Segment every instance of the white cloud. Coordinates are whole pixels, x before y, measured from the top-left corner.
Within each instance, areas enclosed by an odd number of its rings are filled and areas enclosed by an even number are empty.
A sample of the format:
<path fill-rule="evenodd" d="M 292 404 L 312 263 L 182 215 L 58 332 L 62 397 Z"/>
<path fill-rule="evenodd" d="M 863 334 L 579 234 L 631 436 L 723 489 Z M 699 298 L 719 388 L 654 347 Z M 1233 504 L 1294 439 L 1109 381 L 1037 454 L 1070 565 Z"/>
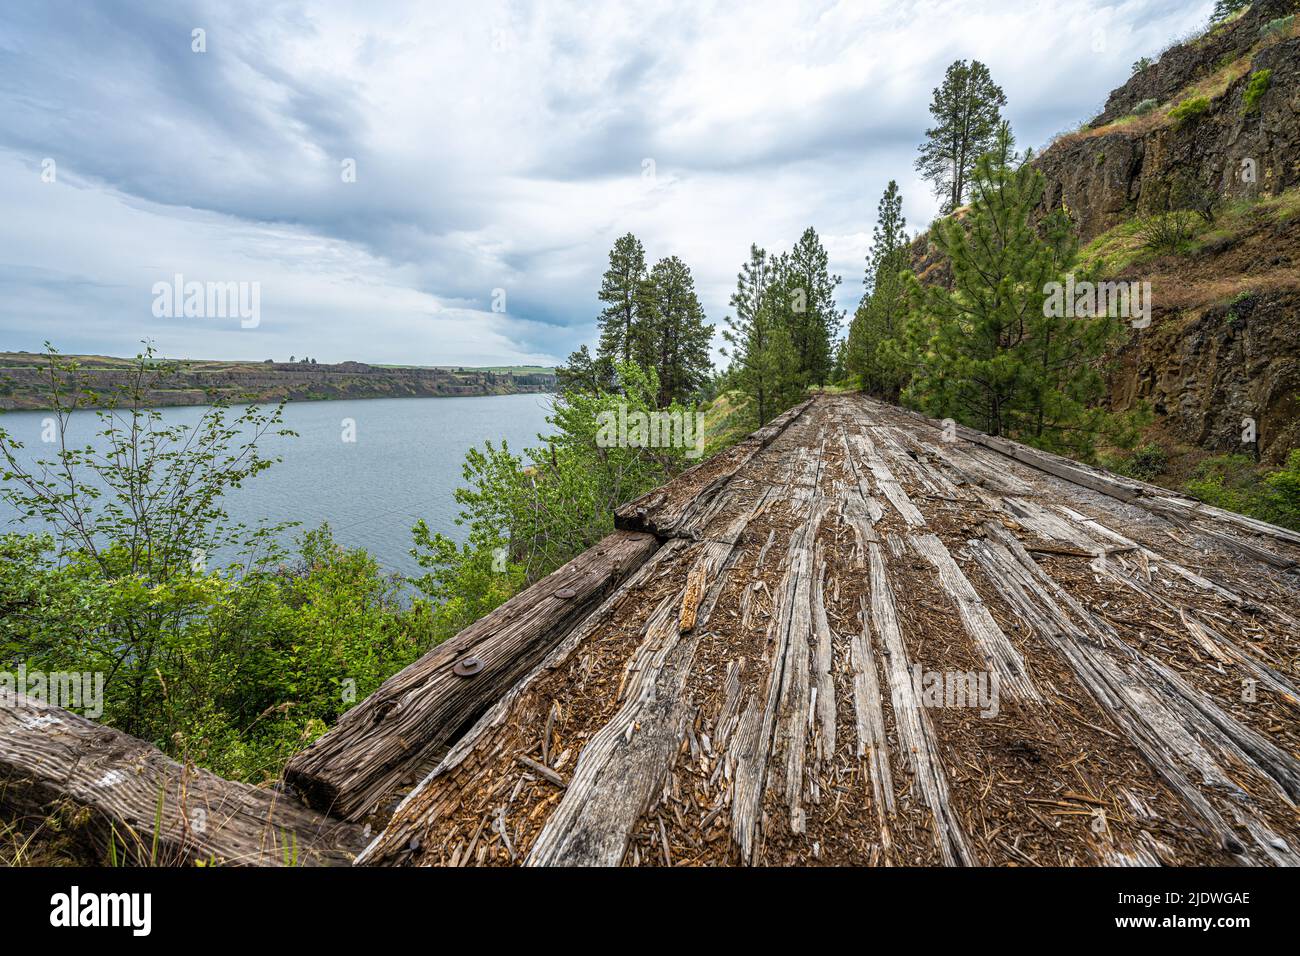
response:
<path fill-rule="evenodd" d="M 926 227 L 937 206 L 911 169 L 915 146 L 928 122 L 929 92 L 955 57 L 983 58 L 1005 90 L 1022 145 L 1035 145 L 1093 113 L 1135 60 L 1206 20 L 1211 5 L 1164 0 L 1007 4 L 993 0 L 793 4 L 492 4 L 478 8 L 417 3 L 264 4 L 105 5 L 14 3 L 8 40 L 0 39 L 0 196 L 8 213 L 0 227 L 0 331 L 8 347 L 36 348 L 47 337 L 66 349 L 122 352 L 150 336 L 168 353 L 251 359 L 308 352 L 320 359 L 468 364 L 559 359 L 593 333 L 599 277 L 614 237 L 633 230 L 653 257 L 677 254 L 692 267 L 710 320 L 721 324 L 737 270 L 751 243 L 788 249 L 809 224 L 823 234 L 848 309 L 858 294 L 876 203 L 889 178 L 899 180 L 910 228 Z M 258 330 L 158 326 L 147 309 L 150 283 L 176 273 L 262 281 L 264 322 Z M 58 185 L 40 184 L 36 164 L 47 154 L 60 159 Z M 192 24 L 208 29 L 208 54 L 188 51 Z M 507 289 L 508 315 L 489 312 L 494 288 Z M 357 183 L 341 182 L 339 162 L 357 160 Z M 646 157 L 656 165 L 652 184 L 641 178 Z"/>

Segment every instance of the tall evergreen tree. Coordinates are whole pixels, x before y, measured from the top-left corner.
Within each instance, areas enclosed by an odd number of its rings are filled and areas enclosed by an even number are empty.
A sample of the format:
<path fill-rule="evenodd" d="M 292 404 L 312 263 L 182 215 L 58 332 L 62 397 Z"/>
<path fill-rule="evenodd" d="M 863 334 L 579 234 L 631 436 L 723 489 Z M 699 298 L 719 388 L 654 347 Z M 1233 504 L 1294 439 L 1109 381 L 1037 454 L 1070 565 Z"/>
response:
<path fill-rule="evenodd" d="M 1211 16 L 1211 23 L 1219 23 L 1228 20 L 1241 10 L 1250 4 L 1251 0 L 1217 0 Z"/>
<path fill-rule="evenodd" d="M 902 385 L 897 366 L 891 359 L 893 352 L 890 346 L 897 340 L 906 308 L 906 285 L 903 273 L 909 268 L 909 248 L 906 232 L 906 221 L 902 214 L 902 198 L 895 181 L 891 180 L 879 203 L 872 245 L 868 253 L 864 281 L 864 296 L 851 323 L 845 353 L 846 370 L 860 388 L 895 400 Z"/>
<path fill-rule="evenodd" d="M 771 287 L 772 267 L 766 251 L 752 244 L 749 261 L 743 265 L 737 277 L 737 288 L 729 300 L 735 314 L 726 317 L 727 327 L 723 333 L 737 386 L 751 399 L 758 425 L 764 424 L 793 403 L 794 378 L 797 371 L 795 354 L 788 330 L 773 306 L 776 299 Z"/>
<path fill-rule="evenodd" d="M 847 339 L 842 339 L 836 342 L 834 349 L 834 357 L 831 381 L 835 384 L 843 384 L 847 377 L 846 365 Z"/>
<path fill-rule="evenodd" d="M 1055 210 L 1044 223 L 1036 226 L 1033 213 L 1043 194 L 1044 176 L 1026 162 L 1017 164 L 1009 126 L 1001 124 L 993 150 L 978 161 L 973 177 L 971 213 L 963 222 L 948 218 L 934 223 L 932 239 L 951 264 L 954 282 L 950 290 L 909 279 L 911 310 L 908 321 L 919 364 L 904 396 L 932 414 L 953 418 L 994 435 L 1013 437 L 1046 448 L 1088 456 L 1098 433 L 1111 422 L 1097 406 L 1106 386 L 1097 364 L 1122 330 L 1118 319 L 1106 317 L 1066 317 L 1046 307 L 1051 282 L 1064 284 L 1077 252 L 1074 231 L 1063 210 Z"/>
<path fill-rule="evenodd" d="M 915 166 L 922 176 L 933 184 L 936 196 L 943 199 L 943 211 L 948 214 L 961 206 L 966 195 L 971 174 L 979 158 L 993 147 L 1006 98 L 1001 88 L 994 83 L 987 67 L 978 61 L 957 60 L 948 67 L 942 84 L 934 90 L 930 110 L 936 125 L 927 130 L 925 142 L 920 146 Z"/>
<path fill-rule="evenodd" d="M 805 385 L 825 385 L 830 379 L 833 361 L 833 343 L 844 314 L 836 308 L 835 291 L 841 280 L 840 276 L 830 274 L 828 266 L 828 256 L 815 230 L 809 226 L 789 255 L 779 257 L 776 263 L 776 280 L 771 286 L 781 286 L 785 290 L 784 316 L 797 357 L 799 371 Z"/>
<path fill-rule="evenodd" d="M 567 363 L 556 368 L 557 388 L 560 393 L 570 393 L 583 392 L 592 393 L 613 391 L 617 385 L 613 359 L 606 356 L 598 356 L 593 358 L 587 346 L 583 345 L 577 350 L 571 353 Z"/>
<path fill-rule="evenodd" d="M 706 323 L 689 268 L 678 257 L 672 256 L 658 261 L 647 278 L 639 284 L 636 296 L 636 320 L 633 326 L 632 358 L 643 366 L 657 369 L 660 386 L 660 406 L 666 406 L 676 401 L 686 402 L 706 382 L 712 367 L 710 354 L 713 326 Z"/>
<path fill-rule="evenodd" d="M 603 276 L 598 298 L 606 304 L 599 317 L 600 340 L 597 352 L 598 357 L 621 362 L 628 362 L 633 355 L 637 290 L 647 275 L 644 247 L 631 232 L 617 239 L 609 254 L 609 266 Z"/>

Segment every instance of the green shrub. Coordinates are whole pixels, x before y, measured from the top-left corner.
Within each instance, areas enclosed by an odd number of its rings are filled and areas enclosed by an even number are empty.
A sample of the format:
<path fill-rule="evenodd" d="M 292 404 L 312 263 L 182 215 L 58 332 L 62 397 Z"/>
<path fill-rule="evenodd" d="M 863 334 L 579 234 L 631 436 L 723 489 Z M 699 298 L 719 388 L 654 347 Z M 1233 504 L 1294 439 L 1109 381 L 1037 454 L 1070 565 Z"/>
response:
<path fill-rule="evenodd" d="M 615 364 L 619 390 L 567 391 L 560 394 L 548 422 L 557 430 L 542 448 L 527 450 L 522 458 L 503 444 L 468 451 L 463 471 L 468 486 L 457 490 L 456 499 L 461 508 L 457 523 L 469 527 L 467 539 L 462 545 L 431 531 L 422 520 L 415 526 L 413 556 L 427 573 L 412 582 L 437 605 L 435 627 L 440 636 L 453 633 L 509 597 L 519 586 L 539 579 L 613 531 L 613 510 L 623 503 L 657 486 L 690 464 L 686 448 L 655 448 L 604 441 L 601 430 L 622 412 L 627 419 L 655 411 L 659 382 L 655 369 L 643 370 L 634 363 Z M 513 576 L 510 584 L 492 570 L 494 560 Z M 684 416 L 691 412 L 675 404 L 664 411 Z M 527 460 L 541 464 L 536 470 L 526 465 Z"/>
<path fill-rule="evenodd" d="M 1292 449 L 1284 466 L 1266 476 L 1264 480 L 1267 490 L 1271 516 L 1268 520 L 1285 527 L 1300 531 L 1300 449 Z"/>
<path fill-rule="evenodd" d="M 257 567 L 241 575 L 217 571 L 173 574 L 166 582 L 150 583 L 142 574 L 105 578 L 94 561 L 82 554 L 60 563 L 52 536 L 0 536 L 0 605 L 9 610 L 0 619 L 0 669 L 54 672 L 97 672 L 104 675 L 102 713 L 91 716 L 151 741 L 178 759 L 189 759 L 228 778 L 260 783 L 278 776 L 284 762 L 386 678 L 431 646 L 430 610 L 424 602 L 403 602 L 397 585 L 366 552 L 339 548 L 325 527 L 303 536 L 295 567 Z M 135 651 L 126 654 L 122 636 L 130 634 Z"/>
<path fill-rule="evenodd" d="M 1185 485 L 1185 491 L 1208 504 L 1295 530 L 1300 530 L 1300 449 L 1293 449 L 1282 468 L 1261 470 L 1250 456 L 1241 454 L 1217 456 L 1203 461 Z"/>
<path fill-rule="evenodd" d="M 274 464 L 258 447 L 267 434 L 292 435 L 281 426 L 281 408 L 209 406 L 192 425 L 172 422 L 149 406 L 150 388 L 165 386 L 178 367 L 145 351 L 95 415 L 102 447 L 59 446 L 32 463 L 20 442 L 0 427 L 0 496 L 24 519 L 41 523 L 50 532 L 39 536 L 10 534 L 0 537 L 0 669 L 101 674 L 103 699 L 84 709 L 89 715 L 230 778 L 259 782 L 276 776 L 286 759 L 354 703 L 431 645 L 433 634 L 427 602 L 409 601 L 369 554 L 336 546 L 326 526 L 304 535 L 294 556 L 275 544 L 284 525 L 249 528 L 228 519 L 223 497 Z M 80 365 L 48 350 L 51 410 L 64 434 L 70 417 L 91 401 Z M 228 555 L 229 567 L 215 567 L 216 556 Z"/>
<path fill-rule="evenodd" d="M 1168 453 L 1159 443 L 1151 442 L 1138 448 L 1129 456 L 1116 465 L 1114 470 L 1129 477 L 1144 481 L 1152 481 L 1164 472 L 1168 464 Z"/>
<path fill-rule="evenodd" d="M 1134 75 L 1142 72 L 1155 64 L 1151 58 L 1143 56 L 1132 64 L 1131 71 Z"/>
<path fill-rule="evenodd" d="M 1134 115 L 1143 115 L 1152 111 L 1158 106 L 1158 101 L 1153 98 L 1148 98 L 1141 101 L 1134 107 L 1132 111 Z"/>
<path fill-rule="evenodd" d="M 1256 464 L 1250 456 L 1242 454 L 1214 456 L 1201 462 L 1186 483 L 1184 490 L 1195 497 L 1211 505 L 1244 514 L 1252 514 L 1257 508 L 1258 483 L 1254 477 Z"/>
<path fill-rule="evenodd" d="M 1233 297 L 1226 311 L 1225 320 L 1230 323 L 1234 322 L 1239 319 L 1249 317 L 1255 306 L 1257 298 L 1256 293 L 1248 290 L 1243 290 Z"/>
<path fill-rule="evenodd" d="M 1260 100 L 1269 87 L 1272 73 L 1272 69 L 1263 69 L 1253 73 L 1248 82 L 1243 97 L 1244 109 L 1246 113 L 1254 112 L 1258 109 Z"/>
<path fill-rule="evenodd" d="M 1168 115 L 1170 119 L 1174 121 L 1176 128 L 1181 128 L 1196 118 L 1209 110 L 1210 102 L 1206 96 L 1197 96 L 1183 101 L 1171 109 Z"/>

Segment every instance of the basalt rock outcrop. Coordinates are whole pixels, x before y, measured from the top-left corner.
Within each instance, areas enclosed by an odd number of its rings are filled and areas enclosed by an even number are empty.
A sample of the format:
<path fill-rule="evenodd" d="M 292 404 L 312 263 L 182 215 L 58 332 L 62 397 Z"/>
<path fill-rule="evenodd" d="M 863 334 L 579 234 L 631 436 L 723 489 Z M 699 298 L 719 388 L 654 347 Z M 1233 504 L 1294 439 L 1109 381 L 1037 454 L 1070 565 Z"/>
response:
<path fill-rule="evenodd" d="M 1260 17 L 1249 13 L 1224 30 L 1241 45 L 1253 41 L 1235 65 L 1223 65 L 1228 83 L 1219 96 L 1207 95 L 1208 109 L 1181 122 L 1165 121 L 1163 113 L 1181 101 L 1185 84 L 1161 96 L 1141 96 L 1151 88 L 1145 74 L 1158 72 L 1169 56 L 1179 63 L 1195 54 L 1212 67 L 1220 45 L 1207 40 L 1203 48 L 1194 43 L 1178 47 L 1111 95 L 1106 111 L 1084 130 L 1061 138 L 1035 160 L 1047 179 L 1044 207 L 1066 206 L 1077 219 L 1084 242 L 1149 206 L 1171 182 L 1180 181 L 1231 200 L 1278 194 L 1300 183 L 1300 37 L 1289 37 L 1263 46 L 1251 55 L 1249 50 L 1260 44 Z M 1266 93 L 1251 107 L 1246 100 L 1246 90 L 1255 72 L 1272 70 Z M 1129 122 L 1118 122 L 1144 99 L 1156 99 L 1161 105 Z M 1169 76 L 1196 76 L 1185 67 Z M 1128 112 L 1113 115 L 1122 103 Z"/>

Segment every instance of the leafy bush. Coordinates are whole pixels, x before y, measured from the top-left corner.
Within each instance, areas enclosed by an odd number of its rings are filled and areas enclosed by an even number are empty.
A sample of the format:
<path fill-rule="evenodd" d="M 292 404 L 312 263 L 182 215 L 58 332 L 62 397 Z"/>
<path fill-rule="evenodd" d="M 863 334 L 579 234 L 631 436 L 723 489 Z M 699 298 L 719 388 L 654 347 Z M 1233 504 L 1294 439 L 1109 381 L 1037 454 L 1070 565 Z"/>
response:
<path fill-rule="evenodd" d="M 1243 290 L 1235 295 L 1229 304 L 1225 316 L 1226 321 L 1230 323 L 1242 319 L 1249 318 L 1259 300 L 1257 294 L 1248 290 Z"/>
<path fill-rule="evenodd" d="M 1152 111 L 1158 106 L 1158 101 L 1153 98 L 1148 98 L 1139 102 L 1132 110 L 1133 114 L 1138 115 L 1143 115 Z"/>
<path fill-rule="evenodd" d="M 685 447 L 645 447 L 601 442 L 602 421 L 656 411 L 659 382 L 655 369 L 643 370 L 634 363 L 615 363 L 616 388 L 561 392 L 548 422 L 557 429 L 540 448 L 527 450 L 526 459 L 490 442 L 467 453 L 463 474 L 468 486 L 455 492 L 462 511 L 456 523 L 469 527 L 468 539 L 461 545 L 419 523 L 414 527 L 415 547 L 411 553 L 427 573 L 413 583 L 436 604 L 434 628 L 438 637 L 448 636 L 499 604 L 520 587 L 544 576 L 613 530 L 613 509 L 664 482 L 688 464 Z M 675 404 L 662 411 L 672 415 L 687 416 L 692 411 Z"/>
<path fill-rule="evenodd" d="M 1250 456 L 1239 454 L 1218 456 L 1204 460 L 1184 487 L 1188 493 L 1208 504 L 1300 531 L 1300 449 L 1293 449 L 1282 467 L 1262 472 Z"/>
<path fill-rule="evenodd" d="M 1270 86 L 1272 69 L 1262 69 L 1253 73 L 1248 82 L 1243 97 L 1244 109 L 1246 113 L 1255 112 L 1259 107 L 1259 102 Z"/>
<path fill-rule="evenodd" d="M 152 585 L 143 575 L 103 576 L 95 562 L 82 554 L 60 562 L 51 536 L 4 534 L 0 549 L 0 669 L 104 674 L 101 721 L 149 740 L 179 759 L 188 759 L 228 777 L 256 783 L 276 777 L 285 761 L 392 673 L 414 660 L 432 642 L 427 605 L 402 606 L 397 583 L 383 575 L 370 555 L 337 547 L 324 527 L 303 537 L 297 567 L 259 567 L 247 574 L 182 572 Z"/>
<path fill-rule="evenodd" d="M 274 543 L 282 526 L 249 528 L 228 520 L 223 497 L 273 464 L 257 447 L 267 433 L 293 434 L 280 427 L 281 408 L 211 406 L 191 425 L 171 424 L 146 401 L 179 367 L 144 351 L 97 417 L 99 446 L 67 442 L 71 416 L 91 401 L 76 365 L 49 349 L 47 380 L 59 442 L 48 456 L 29 464 L 19 442 L 0 428 L 1 494 L 25 521 L 41 522 L 47 533 L 0 537 L 0 668 L 101 674 L 103 680 L 102 721 L 232 778 L 259 781 L 275 776 L 287 757 L 395 670 L 414 659 L 433 640 L 427 605 L 402 601 L 398 583 L 384 576 L 372 556 L 336 546 L 326 526 L 305 535 L 292 558 Z M 209 567 L 219 553 L 232 556 L 229 568 Z"/>
<path fill-rule="evenodd" d="M 1132 64 L 1131 71 L 1134 75 L 1142 72 L 1155 64 L 1151 58 L 1143 56 Z"/>
<path fill-rule="evenodd" d="M 1115 466 L 1116 471 L 1129 477 L 1144 481 L 1152 481 L 1164 472 L 1168 464 L 1168 454 L 1162 446 L 1154 442 L 1150 442 L 1134 450 L 1134 452 Z"/>
<path fill-rule="evenodd" d="M 1210 107 L 1210 100 L 1203 95 L 1186 99 L 1171 109 L 1168 115 L 1174 122 L 1176 128 L 1182 128 L 1197 117 L 1208 111 Z"/>
<path fill-rule="evenodd" d="M 1300 449 L 1292 449 L 1284 466 L 1266 476 L 1264 480 L 1269 503 L 1270 521 L 1276 524 L 1296 530 L 1300 530 Z"/>

